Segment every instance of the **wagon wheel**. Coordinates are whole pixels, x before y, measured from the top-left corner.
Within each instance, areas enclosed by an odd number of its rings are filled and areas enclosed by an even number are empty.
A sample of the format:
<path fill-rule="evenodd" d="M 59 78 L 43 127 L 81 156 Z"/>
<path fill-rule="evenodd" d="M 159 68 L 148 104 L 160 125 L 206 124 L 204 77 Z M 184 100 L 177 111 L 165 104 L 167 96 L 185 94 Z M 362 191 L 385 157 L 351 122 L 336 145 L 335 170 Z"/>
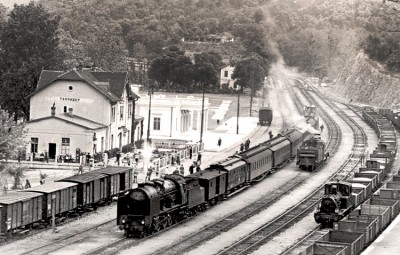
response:
<path fill-rule="evenodd" d="M 167 222 L 167 227 L 172 225 L 173 223 L 172 219 L 170 215 L 168 215 L 166 220 Z"/>
<path fill-rule="evenodd" d="M 156 232 L 160 231 L 160 224 L 155 224 L 155 223 L 153 220 L 152 227 L 151 228 L 153 233 L 157 233 Z"/>

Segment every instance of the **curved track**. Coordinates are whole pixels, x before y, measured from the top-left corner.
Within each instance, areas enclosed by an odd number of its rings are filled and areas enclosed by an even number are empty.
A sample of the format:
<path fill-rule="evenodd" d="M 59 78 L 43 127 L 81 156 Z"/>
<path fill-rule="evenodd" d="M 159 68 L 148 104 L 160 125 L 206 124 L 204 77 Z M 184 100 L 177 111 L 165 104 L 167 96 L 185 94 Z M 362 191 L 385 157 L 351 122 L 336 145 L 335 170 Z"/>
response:
<path fill-rule="evenodd" d="M 216 222 L 204 227 L 201 231 L 194 233 L 179 241 L 178 245 L 175 243 L 153 253 L 154 254 L 180 254 L 191 249 L 197 245 L 216 236 L 222 232 L 230 229 L 238 225 L 239 223 L 265 209 L 295 187 L 305 181 L 305 178 L 294 178 L 283 185 L 268 196 L 261 199 L 239 211 L 233 213 Z M 116 249 L 109 247 L 112 245 L 106 245 L 86 254 L 112 254 L 116 252 Z M 129 239 L 122 242 L 118 242 L 118 249 L 124 249 L 136 245 L 141 241 Z M 266 139 L 267 129 L 260 129 L 253 134 L 251 139 L 257 141 L 257 140 L 262 141 Z M 303 108 L 297 97 L 293 99 L 297 111 L 301 112 Z M 279 106 L 281 109 L 289 107 L 283 103 L 285 102 L 280 101 Z M 283 121 L 282 131 L 287 128 L 287 123 Z M 283 119 L 288 118 L 288 116 L 283 116 Z M 286 114 L 282 112 L 282 116 Z M 156 233 L 157 237 L 160 233 Z M 154 237 L 154 235 L 146 238 Z M 292 92 L 288 94 L 292 95 Z"/>
<path fill-rule="evenodd" d="M 314 211 L 315 207 L 320 200 L 324 193 L 324 183 L 318 189 L 301 201 L 295 206 L 273 221 L 254 231 L 248 236 L 239 240 L 232 245 L 217 254 L 248 254 L 258 250 L 258 248 L 268 242 L 271 238 L 287 229 L 307 215 Z M 347 160 L 338 170 L 333 178 L 342 179 L 349 175 L 354 168 L 358 165 L 364 152 L 367 142 L 366 135 L 362 128 L 353 120 L 349 118 L 346 114 L 335 105 L 327 101 L 323 102 L 328 105 L 350 126 L 354 133 L 354 145 L 352 153 Z M 340 129 L 336 128 L 331 117 L 329 117 L 327 123 L 329 132 L 334 143 L 331 143 L 327 146 L 332 155 L 338 149 L 338 145 L 331 147 L 329 146 L 341 140 Z M 308 101 L 313 102 L 325 117 L 328 117 L 324 107 L 308 93 L 303 89 L 304 95 L 310 100 Z M 304 81 L 298 80 L 299 85 Z"/>

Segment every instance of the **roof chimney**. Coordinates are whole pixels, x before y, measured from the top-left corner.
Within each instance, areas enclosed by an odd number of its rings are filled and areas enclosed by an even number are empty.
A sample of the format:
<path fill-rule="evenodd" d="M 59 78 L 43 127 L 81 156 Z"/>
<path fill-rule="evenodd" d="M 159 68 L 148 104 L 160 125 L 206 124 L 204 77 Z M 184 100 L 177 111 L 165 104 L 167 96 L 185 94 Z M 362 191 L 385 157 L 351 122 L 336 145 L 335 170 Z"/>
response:
<path fill-rule="evenodd" d="M 73 117 L 73 108 L 68 108 L 68 113 L 70 117 Z"/>
<path fill-rule="evenodd" d="M 55 116 L 55 109 L 56 111 L 55 103 L 53 103 L 53 106 L 51 108 L 51 116 Z"/>

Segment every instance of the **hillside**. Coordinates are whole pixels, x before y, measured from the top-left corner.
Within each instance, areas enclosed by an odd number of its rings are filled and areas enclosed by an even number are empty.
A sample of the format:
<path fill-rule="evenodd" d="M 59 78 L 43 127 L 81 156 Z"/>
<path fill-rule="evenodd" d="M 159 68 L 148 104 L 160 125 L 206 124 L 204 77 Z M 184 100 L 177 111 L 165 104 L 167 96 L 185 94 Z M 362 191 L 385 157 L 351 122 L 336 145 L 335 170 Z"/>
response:
<path fill-rule="evenodd" d="M 355 102 L 359 102 L 375 106 L 392 108 L 398 106 L 400 103 L 400 92 L 399 88 L 400 80 L 400 76 L 389 73 L 383 69 L 380 65 L 370 59 L 363 53 L 359 53 L 354 57 L 350 59 L 345 65 L 341 74 L 337 82 L 337 85 L 331 88 L 331 92 Z"/>

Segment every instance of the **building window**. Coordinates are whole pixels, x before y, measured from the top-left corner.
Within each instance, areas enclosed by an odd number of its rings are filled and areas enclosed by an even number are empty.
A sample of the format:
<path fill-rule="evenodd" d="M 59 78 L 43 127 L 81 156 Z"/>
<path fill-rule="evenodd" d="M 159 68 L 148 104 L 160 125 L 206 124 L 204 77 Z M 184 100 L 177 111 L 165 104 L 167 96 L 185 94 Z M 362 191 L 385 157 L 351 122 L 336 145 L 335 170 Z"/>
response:
<path fill-rule="evenodd" d="M 38 151 L 38 138 L 36 138 L 32 137 L 31 140 L 31 153 L 37 153 Z"/>
<path fill-rule="evenodd" d="M 101 152 L 105 151 L 104 150 L 104 137 L 101 137 Z"/>
<path fill-rule="evenodd" d="M 111 110 L 111 122 L 115 122 L 115 107 L 113 106 Z"/>
<path fill-rule="evenodd" d="M 61 154 L 65 154 L 63 155 L 69 154 L 70 144 L 70 138 L 62 138 L 61 149 Z"/>
<path fill-rule="evenodd" d="M 228 71 L 224 71 L 224 77 L 228 77 Z"/>
<path fill-rule="evenodd" d="M 65 114 L 68 110 L 68 107 L 66 106 L 64 106 L 64 112 Z"/>
<path fill-rule="evenodd" d="M 154 120 L 154 130 L 160 130 L 160 126 L 161 118 L 157 117 L 155 117 Z"/>
<path fill-rule="evenodd" d="M 124 115 L 124 106 L 120 106 L 120 121 L 123 121 Z"/>
<path fill-rule="evenodd" d="M 128 118 L 129 120 L 132 116 L 132 104 L 129 104 L 128 107 Z"/>

